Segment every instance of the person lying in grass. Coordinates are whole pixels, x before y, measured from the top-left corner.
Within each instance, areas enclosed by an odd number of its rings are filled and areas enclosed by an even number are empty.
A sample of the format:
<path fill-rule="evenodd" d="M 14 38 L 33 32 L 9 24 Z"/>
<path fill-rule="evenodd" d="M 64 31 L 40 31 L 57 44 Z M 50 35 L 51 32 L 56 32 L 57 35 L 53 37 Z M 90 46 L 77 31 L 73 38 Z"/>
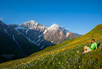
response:
<path fill-rule="evenodd" d="M 85 46 L 84 49 L 84 53 L 87 53 L 96 49 L 97 49 L 97 44 L 94 38 L 93 40 L 92 38 L 91 43 L 91 47 Z"/>

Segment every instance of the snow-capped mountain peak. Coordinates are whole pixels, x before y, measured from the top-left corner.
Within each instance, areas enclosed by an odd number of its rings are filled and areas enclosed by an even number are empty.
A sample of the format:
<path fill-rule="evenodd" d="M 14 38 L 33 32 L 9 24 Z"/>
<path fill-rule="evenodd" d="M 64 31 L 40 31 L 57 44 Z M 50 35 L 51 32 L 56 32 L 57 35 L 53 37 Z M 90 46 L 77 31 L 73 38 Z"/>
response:
<path fill-rule="evenodd" d="M 35 20 L 31 20 L 24 23 L 26 25 L 27 24 L 34 25 L 38 25 L 38 22 L 34 21 Z"/>
<path fill-rule="evenodd" d="M 60 27 L 56 24 L 52 24 L 51 27 Z"/>
<path fill-rule="evenodd" d="M 50 30 L 58 30 L 60 28 L 57 24 L 53 24 L 49 27 L 47 28 Z"/>

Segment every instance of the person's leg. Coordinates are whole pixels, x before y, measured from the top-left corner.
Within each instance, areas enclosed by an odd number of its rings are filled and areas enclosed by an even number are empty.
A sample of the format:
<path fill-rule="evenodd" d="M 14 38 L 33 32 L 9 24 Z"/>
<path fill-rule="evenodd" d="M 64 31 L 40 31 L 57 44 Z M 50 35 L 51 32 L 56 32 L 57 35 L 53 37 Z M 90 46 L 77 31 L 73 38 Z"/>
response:
<path fill-rule="evenodd" d="M 87 46 L 84 46 L 84 53 L 88 52 L 87 51 Z"/>
<path fill-rule="evenodd" d="M 87 51 L 87 53 L 91 51 L 91 50 L 88 46 Z"/>
<path fill-rule="evenodd" d="M 91 51 L 89 47 L 87 46 L 85 46 L 84 49 L 84 53 L 87 53 Z"/>

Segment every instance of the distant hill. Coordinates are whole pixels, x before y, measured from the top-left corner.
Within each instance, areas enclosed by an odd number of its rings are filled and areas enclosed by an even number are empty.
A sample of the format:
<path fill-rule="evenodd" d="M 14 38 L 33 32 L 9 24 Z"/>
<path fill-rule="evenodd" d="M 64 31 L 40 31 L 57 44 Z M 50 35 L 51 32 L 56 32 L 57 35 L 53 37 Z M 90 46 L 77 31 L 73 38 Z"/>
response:
<path fill-rule="evenodd" d="M 82 36 L 75 39 L 71 40 L 64 41 L 64 42 L 55 46 L 49 47 L 41 51 L 31 55 L 29 57 L 21 59 L 8 62 L 0 64 L 0 68 L 2 69 L 2 68 L 23 69 L 101 69 L 102 67 L 102 60 L 101 62 L 102 54 L 102 24 L 101 24 L 97 26 L 93 29 L 93 30 L 86 34 Z M 91 52 L 87 54 L 83 54 L 82 51 L 83 53 L 83 48 L 85 45 L 90 46 L 90 42 L 92 38 L 96 39 L 96 42 L 100 45 L 97 50 Z"/>

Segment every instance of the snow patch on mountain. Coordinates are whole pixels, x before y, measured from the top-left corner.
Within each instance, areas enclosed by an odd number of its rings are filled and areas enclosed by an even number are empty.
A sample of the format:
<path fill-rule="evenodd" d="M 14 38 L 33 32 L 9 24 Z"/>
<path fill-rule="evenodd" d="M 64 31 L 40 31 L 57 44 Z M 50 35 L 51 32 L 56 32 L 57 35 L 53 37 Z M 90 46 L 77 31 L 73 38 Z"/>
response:
<path fill-rule="evenodd" d="M 29 30 L 30 29 L 26 29 L 26 36 L 27 34 Z"/>
<path fill-rule="evenodd" d="M 58 30 L 60 27 L 56 24 L 51 25 L 49 28 L 48 26 L 48 30 Z"/>
<path fill-rule="evenodd" d="M 43 33 L 43 34 L 47 33 L 47 31 L 46 29 Z"/>
<path fill-rule="evenodd" d="M 15 30 L 21 29 L 25 30 L 28 29 L 20 26 L 16 26 L 18 27 L 15 27 Z"/>
<path fill-rule="evenodd" d="M 36 25 L 37 27 L 38 24 L 39 23 L 33 20 L 31 20 L 24 23 L 25 24 Z"/>

